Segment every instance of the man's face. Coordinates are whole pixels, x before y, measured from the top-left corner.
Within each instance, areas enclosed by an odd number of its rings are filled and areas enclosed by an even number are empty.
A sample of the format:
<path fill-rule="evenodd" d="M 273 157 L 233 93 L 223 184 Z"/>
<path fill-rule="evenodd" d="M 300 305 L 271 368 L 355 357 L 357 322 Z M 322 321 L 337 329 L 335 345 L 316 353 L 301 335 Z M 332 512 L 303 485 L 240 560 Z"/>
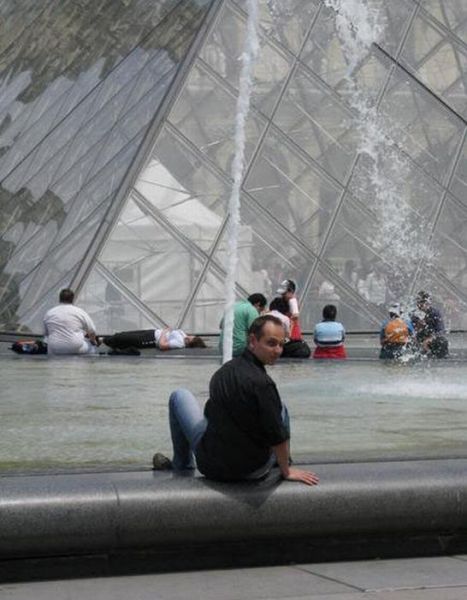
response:
<path fill-rule="evenodd" d="M 429 303 L 427 299 L 418 299 L 417 301 L 417 305 L 418 309 L 422 311 L 426 311 L 428 309 L 429 305 Z"/>
<path fill-rule="evenodd" d="M 292 290 L 287 290 L 282 296 L 284 300 L 288 301 L 294 296 L 294 292 L 290 291 Z"/>
<path fill-rule="evenodd" d="M 261 336 L 258 340 L 254 335 L 250 335 L 249 340 L 249 348 L 251 351 L 261 363 L 270 365 L 274 364 L 281 355 L 285 339 L 284 330 L 283 325 L 277 325 L 272 322 L 266 322 L 263 327 Z"/>

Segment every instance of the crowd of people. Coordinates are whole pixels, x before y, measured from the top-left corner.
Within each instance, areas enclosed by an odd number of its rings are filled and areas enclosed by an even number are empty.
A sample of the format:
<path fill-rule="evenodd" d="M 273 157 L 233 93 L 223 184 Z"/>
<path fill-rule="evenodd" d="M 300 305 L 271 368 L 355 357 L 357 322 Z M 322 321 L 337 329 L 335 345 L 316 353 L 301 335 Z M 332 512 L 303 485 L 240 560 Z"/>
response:
<path fill-rule="evenodd" d="M 293 466 L 289 451 L 290 435 L 289 415 L 273 380 L 264 367 L 273 364 L 282 356 L 307 357 L 312 353 L 302 335 L 296 283 L 286 278 L 277 289 L 277 295 L 268 305 L 264 294 L 256 293 L 235 304 L 233 314 L 233 357 L 214 373 L 209 384 L 209 397 L 203 410 L 191 392 L 183 388 L 175 390 L 169 397 L 169 423 L 173 448 L 172 459 L 157 451 L 153 458 L 153 469 L 184 471 L 196 468 L 208 478 L 219 481 L 253 481 L 265 478 L 275 466 L 283 479 L 301 482 L 311 486 L 319 483 L 317 474 Z M 115 351 L 142 348 L 158 348 L 163 351 L 178 348 L 202 348 L 206 346 L 201 338 L 178 329 L 163 328 L 120 332 L 102 338 L 98 336 L 93 321 L 85 311 L 74 305 L 73 290 L 65 289 L 60 292 L 59 304 L 44 315 L 45 340 L 49 354 L 93 354 L 102 342 Z M 392 304 L 380 329 L 381 358 L 396 359 L 413 347 L 428 356 L 447 357 L 448 344 L 440 311 L 432 305 L 430 293 L 422 291 L 417 294 L 415 310 L 404 317 L 400 304 Z M 327 303 L 322 310 L 322 320 L 314 327 L 315 359 L 346 359 L 345 328 L 337 319 L 337 307 Z M 224 320 L 220 324 L 222 338 Z"/>
<path fill-rule="evenodd" d="M 44 342 L 38 342 L 31 348 L 29 341 L 26 351 L 34 353 L 63 354 L 93 354 L 102 343 L 110 348 L 110 354 L 140 354 L 140 349 L 155 348 L 163 351 L 187 348 L 207 348 L 206 342 L 199 336 L 187 333 L 182 330 L 167 327 L 132 331 L 124 331 L 101 337 L 97 335 L 96 328 L 91 318 L 85 311 L 74 304 L 74 292 L 69 289 L 62 289 L 59 296 L 59 304 L 47 311 L 44 317 Z M 288 358 L 347 359 L 345 343 L 345 327 L 337 318 L 337 307 L 333 304 L 326 304 L 322 311 L 322 320 L 315 324 L 313 334 L 314 352 L 303 338 L 301 326 L 296 283 L 287 278 L 277 288 L 276 295 L 269 304 L 262 293 L 253 293 L 246 299 L 237 300 L 233 308 L 232 357 L 239 357 L 248 346 L 250 326 L 260 315 L 270 315 L 280 322 L 284 331 L 284 342 L 280 356 Z M 435 358 L 445 358 L 448 354 L 448 343 L 440 310 L 433 305 L 431 295 L 425 291 L 420 291 L 415 298 L 415 309 L 404 314 L 400 303 L 392 303 L 388 309 L 388 316 L 381 325 L 379 336 L 381 350 L 380 359 L 397 359 L 410 354 L 417 354 Z M 224 318 L 220 323 L 219 349 L 222 355 L 224 332 Z M 19 352 L 25 349 L 18 343 L 12 348 Z"/>

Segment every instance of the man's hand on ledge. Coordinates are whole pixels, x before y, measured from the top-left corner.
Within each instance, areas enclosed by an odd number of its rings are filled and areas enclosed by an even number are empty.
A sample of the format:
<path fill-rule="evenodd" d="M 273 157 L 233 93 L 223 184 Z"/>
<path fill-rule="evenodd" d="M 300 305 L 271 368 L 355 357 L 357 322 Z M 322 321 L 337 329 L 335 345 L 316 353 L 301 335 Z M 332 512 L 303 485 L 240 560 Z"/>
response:
<path fill-rule="evenodd" d="M 319 481 L 319 477 L 315 473 L 299 469 L 289 467 L 288 474 L 284 479 L 291 481 L 297 481 L 302 482 L 308 485 L 317 485 Z"/>

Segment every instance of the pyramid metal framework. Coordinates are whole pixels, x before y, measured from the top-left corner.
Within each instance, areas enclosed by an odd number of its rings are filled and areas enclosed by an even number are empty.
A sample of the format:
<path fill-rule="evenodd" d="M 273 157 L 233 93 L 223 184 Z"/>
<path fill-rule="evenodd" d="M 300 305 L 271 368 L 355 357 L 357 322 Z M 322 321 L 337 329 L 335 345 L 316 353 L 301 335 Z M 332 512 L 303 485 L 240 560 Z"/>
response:
<path fill-rule="evenodd" d="M 57 302 L 59 288 L 71 286 L 78 292 L 77 303 L 90 313 L 101 332 L 169 325 L 197 332 L 217 332 L 223 309 L 227 256 L 226 235 L 238 77 L 247 17 L 244 0 L 3 0 L 0 4 L 0 331 L 40 331 L 43 312 Z M 424 235 L 436 251 L 431 261 L 413 260 L 409 267 L 390 263 L 388 248 L 394 240 L 380 238 L 381 227 L 358 145 L 358 122 L 348 93 L 348 67 L 336 30 L 336 13 L 319 0 L 259 0 L 261 55 L 256 67 L 252 105 L 247 124 L 246 169 L 242 187 L 237 294 L 263 292 L 270 298 L 284 276 L 298 282 L 303 329 L 312 329 L 326 303 L 334 303 L 347 330 L 376 330 L 387 303 L 426 287 L 433 292 L 452 328 L 467 327 L 467 3 L 463 0 L 369 0 L 385 20 L 384 34 L 351 75 L 373 107 L 391 123 L 396 150 L 404 158 L 406 198 L 414 221 L 423 214 Z"/>

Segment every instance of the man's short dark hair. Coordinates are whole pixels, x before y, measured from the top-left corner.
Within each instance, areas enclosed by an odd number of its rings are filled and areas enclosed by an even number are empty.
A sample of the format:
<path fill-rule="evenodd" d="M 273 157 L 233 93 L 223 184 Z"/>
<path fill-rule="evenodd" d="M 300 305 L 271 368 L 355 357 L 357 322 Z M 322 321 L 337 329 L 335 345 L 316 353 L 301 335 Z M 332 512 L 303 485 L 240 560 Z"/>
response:
<path fill-rule="evenodd" d="M 281 297 L 275 297 L 271 302 L 269 306 L 269 310 L 273 311 L 274 310 L 286 315 L 289 313 L 289 307 L 288 302 Z"/>
<path fill-rule="evenodd" d="M 72 304 L 74 300 L 74 293 L 71 289 L 67 288 L 65 288 L 60 291 L 59 298 L 59 302 L 61 303 Z"/>
<path fill-rule="evenodd" d="M 431 296 L 429 292 L 422 290 L 418 292 L 416 299 L 417 304 L 422 303 L 429 303 L 431 300 Z"/>
<path fill-rule="evenodd" d="M 207 348 L 206 344 L 203 339 L 199 336 L 194 336 L 190 341 L 186 343 L 186 347 L 189 348 Z"/>
<path fill-rule="evenodd" d="M 265 307 L 267 303 L 267 299 L 266 298 L 263 294 L 259 293 L 254 293 L 249 296 L 247 300 L 253 305 L 253 306 L 258 304 L 261 308 Z"/>
<path fill-rule="evenodd" d="M 323 318 L 323 319 L 328 320 L 335 320 L 337 313 L 337 309 L 335 305 L 329 304 L 325 306 L 324 307 L 322 312 Z"/>
<path fill-rule="evenodd" d="M 266 323 L 270 322 L 283 328 L 284 328 L 282 321 L 278 318 L 273 315 L 263 315 L 256 318 L 251 325 L 248 331 L 248 335 L 253 335 L 259 340 L 262 335 L 263 329 Z"/>

